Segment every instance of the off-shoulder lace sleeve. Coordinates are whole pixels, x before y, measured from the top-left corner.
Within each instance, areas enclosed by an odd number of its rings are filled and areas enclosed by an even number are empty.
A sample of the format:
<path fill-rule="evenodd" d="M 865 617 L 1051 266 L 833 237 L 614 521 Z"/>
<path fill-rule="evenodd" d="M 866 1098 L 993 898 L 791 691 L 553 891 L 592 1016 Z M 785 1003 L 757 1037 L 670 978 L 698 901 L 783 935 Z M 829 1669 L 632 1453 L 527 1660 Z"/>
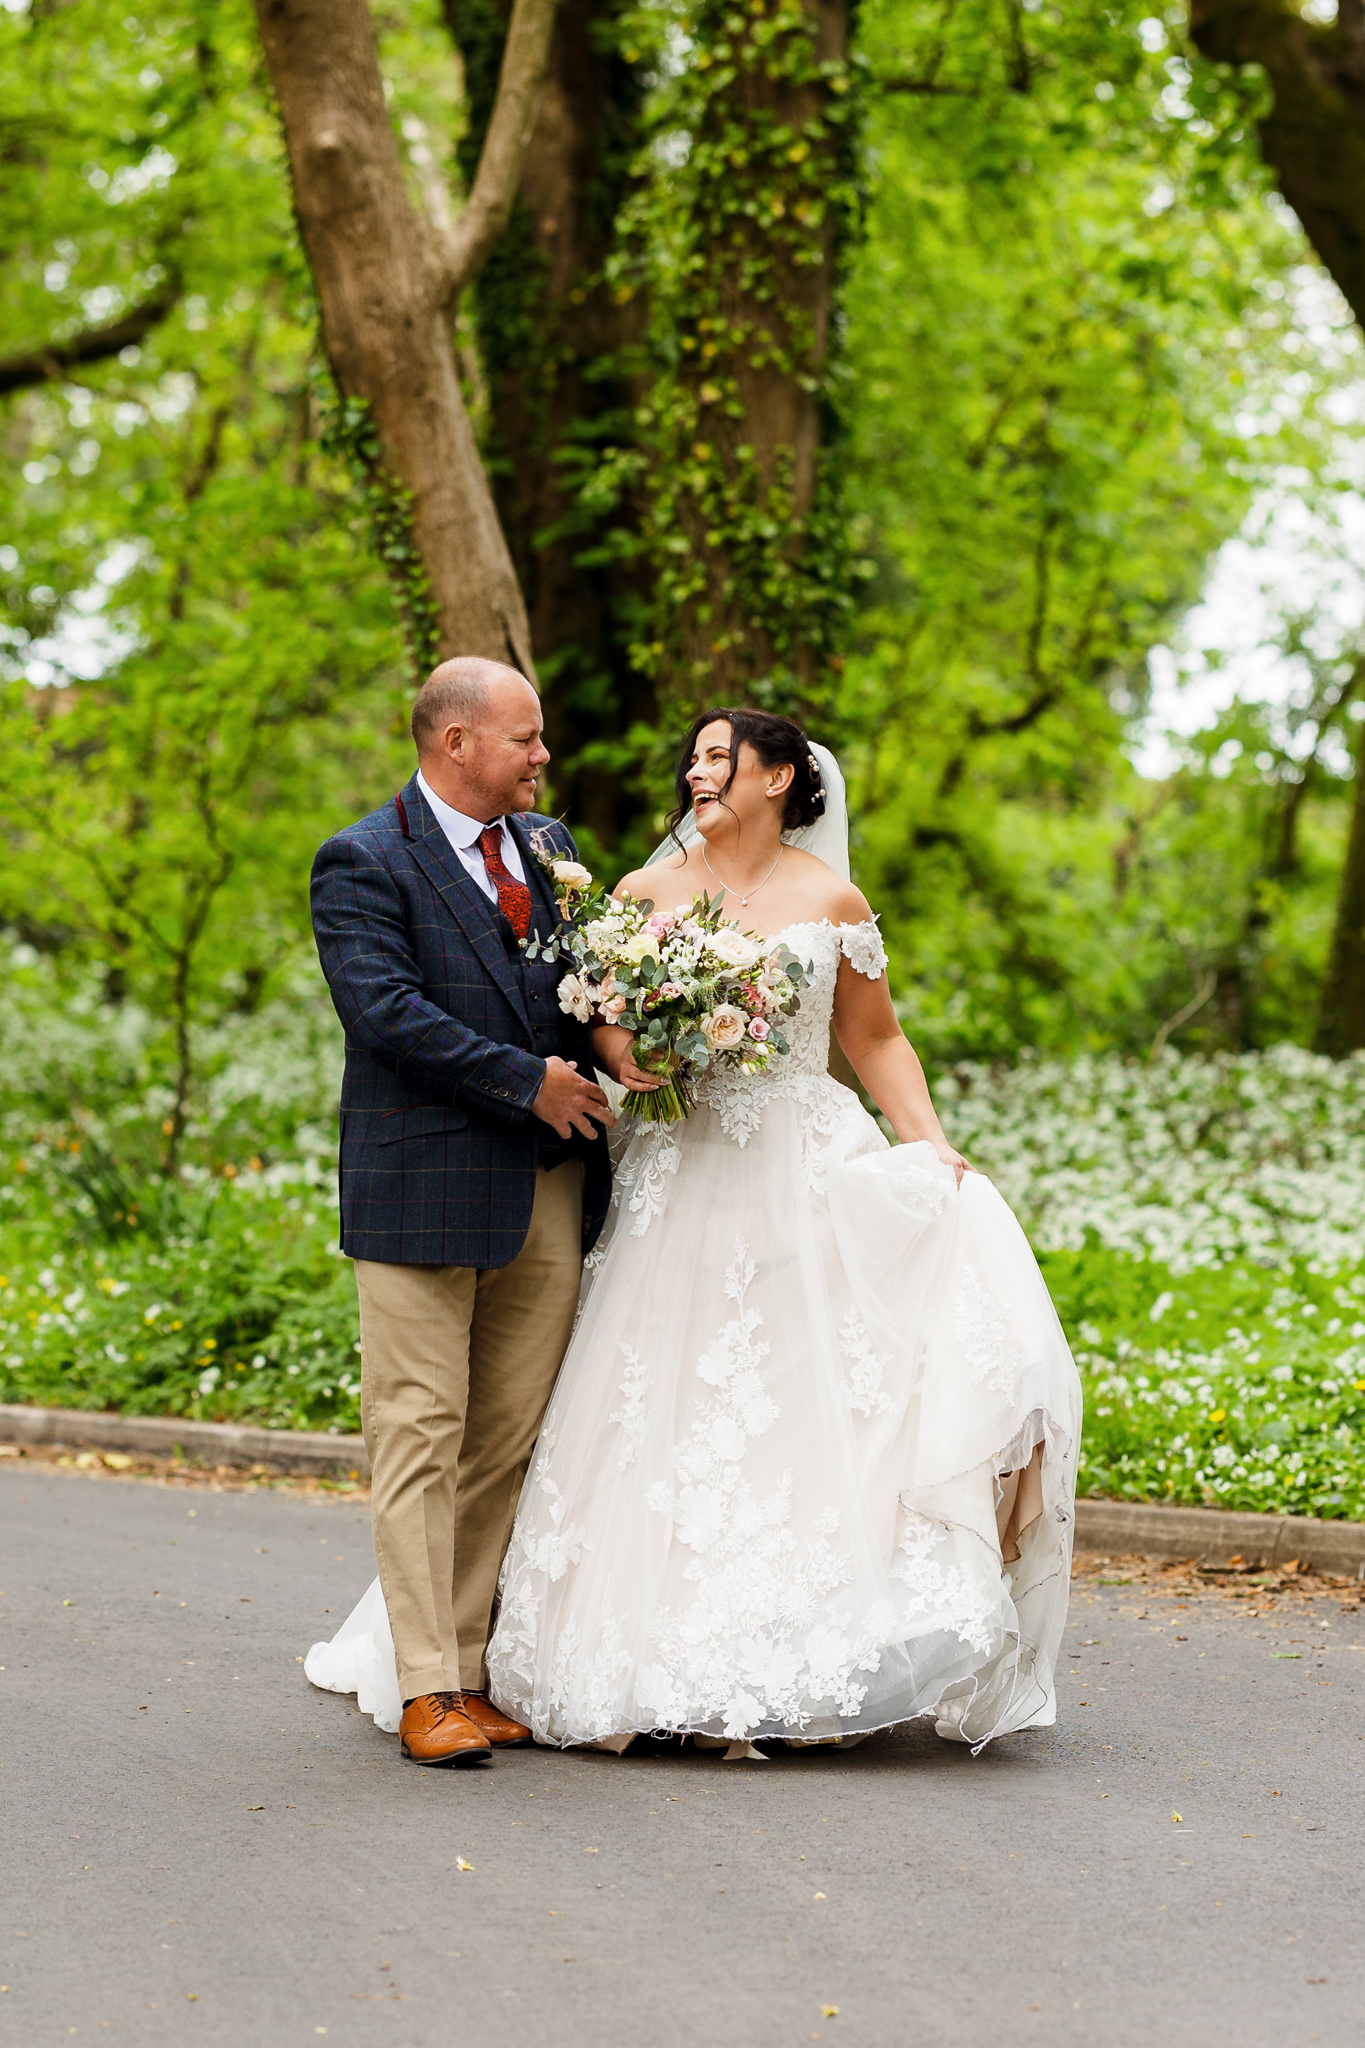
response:
<path fill-rule="evenodd" d="M 842 952 L 856 971 L 873 981 L 879 980 L 887 968 L 887 954 L 876 922 L 867 921 L 854 924 L 845 923 L 838 928 Z"/>

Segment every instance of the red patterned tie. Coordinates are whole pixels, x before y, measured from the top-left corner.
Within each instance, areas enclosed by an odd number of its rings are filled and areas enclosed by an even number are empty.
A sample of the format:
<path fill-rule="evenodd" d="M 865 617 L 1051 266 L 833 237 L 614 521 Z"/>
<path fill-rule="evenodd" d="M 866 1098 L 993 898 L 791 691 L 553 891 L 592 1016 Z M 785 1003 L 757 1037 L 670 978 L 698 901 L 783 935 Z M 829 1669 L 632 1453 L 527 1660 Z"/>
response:
<path fill-rule="evenodd" d="M 502 829 L 500 823 L 486 826 L 476 841 L 484 858 L 486 872 L 496 888 L 498 905 L 518 939 L 524 939 L 529 931 L 531 914 L 531 895 L 528 886 L 514 877 L 504 864 L 501 851 Z"/>

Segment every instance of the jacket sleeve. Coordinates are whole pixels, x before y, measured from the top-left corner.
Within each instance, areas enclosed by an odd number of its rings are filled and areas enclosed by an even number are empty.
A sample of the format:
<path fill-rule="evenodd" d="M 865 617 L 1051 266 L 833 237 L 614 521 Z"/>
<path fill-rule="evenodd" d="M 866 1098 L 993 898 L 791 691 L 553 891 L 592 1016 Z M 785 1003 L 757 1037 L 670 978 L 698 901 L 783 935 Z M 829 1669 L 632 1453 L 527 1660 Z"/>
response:
<path fill-rule="evenodd" d="M 414 1090 L 439 1101 L 459 1102 L 497 1120 L 519 1127 L 525 1121 L 545 1079 L 545 1061 L 523 1049 L 480 1036 L 434 1004 L 425 995 L 400 892 L 385 863 L 359 840 L 340 836 L 326 843 L 315 858 L 310 889 L 314 931 L 324 975 L 347 1038 Z"/>

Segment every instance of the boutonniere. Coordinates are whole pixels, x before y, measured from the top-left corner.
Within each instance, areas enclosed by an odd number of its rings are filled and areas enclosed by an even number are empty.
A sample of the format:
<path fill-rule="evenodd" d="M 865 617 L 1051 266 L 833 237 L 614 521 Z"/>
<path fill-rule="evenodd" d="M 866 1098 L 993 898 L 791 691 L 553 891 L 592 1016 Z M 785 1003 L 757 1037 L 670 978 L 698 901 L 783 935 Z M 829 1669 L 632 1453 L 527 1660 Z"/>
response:
<path fill-rule="evenodd" d="M 592 872 L 583 863 L 557 855 L 547 835 L 535 832 L 531 837 L 531 849 L 534 857 L 549 881 L 555 898 L 559 922 L 547 941 L 542 940 L 537 930 L 533 930 L 520 944 L 531 959 L 542 957 L 549 962 L 564 951 L 562 933 L 582 912 L 593 898 L 604 893 L 594 883 Z"/>

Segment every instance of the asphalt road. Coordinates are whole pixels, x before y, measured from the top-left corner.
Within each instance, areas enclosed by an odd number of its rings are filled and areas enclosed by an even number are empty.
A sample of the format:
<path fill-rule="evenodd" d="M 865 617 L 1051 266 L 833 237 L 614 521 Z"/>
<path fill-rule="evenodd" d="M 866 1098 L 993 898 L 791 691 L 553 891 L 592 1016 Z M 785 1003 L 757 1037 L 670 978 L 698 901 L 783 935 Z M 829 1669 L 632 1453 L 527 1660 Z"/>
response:
<path fill-rule="evenodd" d="M 477 1773 L 421 1772 L 343 1698 L 311 1690 L 296 1659 L 344 1613 L 372 1571 L 365 1509 L 274 1495 L 196 1492 L 0 1466 L 0 1755 L 3 1777 L 0 2034 L 17 2043 L 238 2044 L 368 2048 L 368 2043 L 765 2048 L 1096 2043 L 1294 2048 L 1359 2042 L 1365 1975 L 1361 1878 L 1365 1620 L 1326 1600 L 1258 1619 L 1213 1596 L 1180 1610 L 1130 1587 L 1086 1588 L 1074 1604 L 1060 1726 L 971 1755 L 919 1726 L 851 1750 L 732 1765 L 709 1756 L 512 1752 Z"/>

